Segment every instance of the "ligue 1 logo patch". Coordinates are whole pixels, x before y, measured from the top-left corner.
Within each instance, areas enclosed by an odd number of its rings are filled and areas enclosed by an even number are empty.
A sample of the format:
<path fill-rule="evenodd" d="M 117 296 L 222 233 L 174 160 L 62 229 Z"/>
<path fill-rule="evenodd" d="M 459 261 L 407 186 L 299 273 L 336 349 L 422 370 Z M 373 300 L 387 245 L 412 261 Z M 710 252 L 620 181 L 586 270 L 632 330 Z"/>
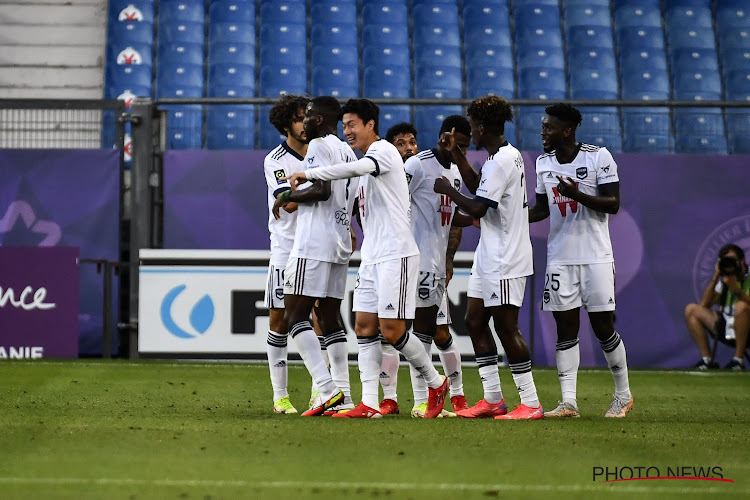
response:
<path fill-rule="evenodd" d="M 579 179 L 585 179 L 588 175 L 588 171 L 586 167 L 580 167 L 576 169 L 576 177 Z"/>
<path fill-rule="evenodd" d="M 406 175 L 407 183 L 410 183 L 412 180 L 413 176 L 411 174 L 407 173 L 404 175 Z"/>
<path fill-rule="evenodd" d="M 277 181 L 277 184 L 283 184 L 285 181 L 281 179 L 286 176 L 285 172 L 282 168 L 278 170 L 274 171 L 274 175 Z"/>

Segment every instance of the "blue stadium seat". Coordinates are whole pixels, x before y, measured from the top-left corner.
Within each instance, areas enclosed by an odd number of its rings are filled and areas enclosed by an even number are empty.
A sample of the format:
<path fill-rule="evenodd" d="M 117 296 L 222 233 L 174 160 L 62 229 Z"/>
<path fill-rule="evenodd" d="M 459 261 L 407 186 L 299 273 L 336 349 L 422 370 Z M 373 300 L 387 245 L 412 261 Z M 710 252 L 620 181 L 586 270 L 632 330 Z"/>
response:
<path fill-rule="evenodd" d="M 415 46 L 420 45 L 424 45 L 428 46 L 437 44 L 457 46 L 460 46 L 460 36 L 457 24 L 453 25 L 418 25 L 414 27 L 413 41 Z"/>
<path fill-rule="evenodd" d="M 156 90 L 156 98 L 184 98 L 203 97 L 203 86 L 194 86 L 177 84 L 179 85 L 157 85 Z"/>
<path fill-rule="evenodd" d="M 581 69 L 597 69 L 601 71 L 608 71 L 616 75 L 616 66 L 614 51 L 603 46 L 598 48 L 590 47 L 572 47 L 568 45 L 568 62 L 571 68 L 570 72 L 572 73 Z"/>
<path fill-rule="evenodd" d="M 396 105 L 380 105 L 379 124 L 379 130 L 381 137 L 385 137 L 385 134 L 389 128 L 398 123 L 405 122 L 412 123 L 410 106 Z M 418 143 L 423 140 L 421 135 L 418 129 L 417 134 Z M 433 143 L 427 142 L 427 146 Z"/>
<path fill-rule="evenodd" d="M 359 94 L 359 81 L 357 65 L 336 67 L 316 66 L 312 67 L 311 90 L 311 94 L 316 96 L 321 95 L 330 95 L 339 98 L 346 98 L 357 97 Z"/>
<path fill-rule="evenodd" d="M 208 42 L 209 46 L 221 43 L 251 45 L 255 46 L 256 42 L 255 25 L 244 22 L 231 22 L 219 21 L 209 23 L 209 31 Z"/>
<path fill-rule="evenodd" d="M 567 40 L 568 44 L 578 47 L 601 47 L 614 48 L 614 41 L 610 27 L 587 25 L 572 26 L 566 30 L 567 34 Z"/>
<path fill-rule="evenodd" d="M 227 64 L 251 66 L 254 67 L 256 62 L 255 53 L 255 46 L 247 44 L 225 43 L 217 43 L 209 46 L 207 62 L 209 66 L 217 64 Z"/>
<path fill-rule="evenodd" d="M 159 43 L 203 43 L 205 35 L 203 22 L 182 22 L 180 23 L 159 23 L 158 30 Z"/>
<path fill-rule="evenodd" d="M 411 16 L 414 26 L 422 25 L 429 26 L 442 26 L 458 28 L 459 20 L 458 8 L 456 2 L 446 3 L 441 3 L 427 2 L 423 4 L 415 4 L 412 9 Z"/>
<path fill-rule="evenodd" d="M 544 107 L 532 106 L 520 106 L 518 111 L 516 120 L 518 139 L 518 148 L 525 151 L 542 151 L 541 134 L 542 120 L 546 113 Z"/>
<path fill-rule="evenodd" d="M 341 23 L 332 23 L 323 25 L 312 25 L 311 30 L 311 41 L 313 46 L 321 44 L 340 46 L 349 45 L 355 47 L 357 46 L 357 33 L 356 24 L 353 25 Z"/>
<path fill-rule="evenodd" d="M 726 121 L 728 137 L 729 154 L 750 154 L 750 112 L 745 109 L 728 109 L 726 112 Z"/>
<path fill-rule="evenodd" d="M 750 49 L 728 49 L 725 51 L 721 51 L 720 55 L 724 77 L 726 78 L 730 71 L 737 70 L 741 70 L 750 68 Z"/>
<path fill-rule="evenodd" d="M 707 70 L 718 71 L 719 67 L 716 51 L 712 49 L 683 48 L 674 50 L 671 54 L 673 69 L 674 72 L 680 72 L 700 70 Z"/>
<path fill-rule="evenodd" d="M 509 3 L 512 3 L 514 9 L 518 7 L 532 5 L 530 6 L 540 5 L 555 6 L 555 7 L 559 6 L 559 0 L 514 0 Z"/>
<path fill-rule="evenodd" d="M 407 71 L 411 62 L 408 46 L 398 45 L 378 45 L 376 46 L 369 46 L 363 47 L 362 56 L 363 67 L 375 65 L 387 64 L 397 66 L 407 66 Z"/>
<path fill-rule="evenodd" d="M 526 48 L 518 47 L 518 66 L 519 70 L 527 68 L 548 68 L 565 69 L 565 58 L 562 49 L 559 47 L 546 48 L 538 47 L 528 47 Z"/>
<path fill-rule="evenodd" d="M 359 59 L 356 45 L 352 46 L 351 45 L 337 46 L 323 45 L 321 46 L 313 46 L 312 51 L 311 62 L 313 69 L 317 66 L 337 67 L 343 65 L 354 66 L 356 71 Z"/>
<path fill-rule="evenodd" d="M 746 69 L 742 70 L 733 70 L 729 72 L 725 82 L 726 88 L 726 98 L 729 100 L 746 101 L 750 101 L 750 69 Z"/>
<path fill-rule="evenodd" d="M 209 150 L 241 150 L 254 149 L 255 145 L 254 137 L 255 132 L 254 128 L 207 128 L 206 135 L 206 145 Z"/>
<path fill-rule="evenodd" d="M 711 4 L 711 0 L 664 0 L 665 11 L 675 7 L 703 7 L 708 8 Z"/>
<path fill-rule="evenodd" d="M 514 60 L 512 50 L 510 46 L 475 46 L 470 52 L 467 47 L 465 59 L 467 69 L 481 67 L 510 68 L 514 68 Z M 537 66 L 546 66 L 543 64 L 534 64 Z M 560 61 L 561 68 L 565 61 Z M 539 51 L 544 52 L 540 49 Z"/>
<path fill-rule="evenodd" d="M 206 125 L 208 129 L 228 128 L 231 129 L 241 128 L 254 129 L 255 125 L 255 107 L 252 105 L 213 105 L 207 106 L 206 115 Z"/>
<path fill-rule="evenodd" d="M 375 2 L 363 4 L 362 11 L 362 20 L 363 26 L 368 25 L 376 25 L 381 24 L 385 25 L 392 24 L 397 24 L 408 25 L 408 10 L 406 2 Z"/>
<path fill-rule="evenodd" d="M 469 32 L 475 26 L 485 26 L 490 23 L 495 24 L 508 24 L 510 19 L 510 15 L 507 1 L 500 2 L 495 4 L 487 3 L 475 3 L 473 4 L 464 2 L 463 17 L 465 32 Z"/>
<path fill-rule="evenodd" d="M 661 135 L 666 136 L 670 135 L 672 131 L 670 113 L 669 108 L 653 107 L 645 107 L 641 108 L 633 107 L 624 107 L 622 111 L 623 119 L 623 129 L 626 136 L 631 134 L 638 135 Z"/>
<path fill-rule="evenodd" d="M 579 6 L 592 6 L 605 7 L 609 8 L 610 4 L 609 0 L 562 0 L 563 7 L 565 7 L 574 5 Z"/>
<path fill-rule="evenodd" d="M 254 96 L 255 90 L 255 67 L 250 65 L 221 63 L 208 66 L 208 76 L 207 93 L 209 97 L 222 97 L 226 96 L 239 97 L 250 97 Z"/>
<path fill-rule="evenodd" d="M 311 16 L 311 22 L 312 26 L 318 25 L 337 24 L 345 24 L 347 23 L 356 25 L 357 21 L 357 7 L 356 3 L 349 3 L 337 1 L 322 1 L 318 0 L 312 4 L 310 12 Z"/>
<path fill-rule="evenodd" d="M 203 23 L 205 19 L 205 5 L 204 0 L 160 0 L 158 14 L 159 16 L 158 21 L 160 25 L 166 23 L 177 24 L 185 22 L 196 22 Z"/>
<path fill-rule="evenodd" d="M 617 29 L 625 27 L 631 28 L 648 27 L 656 27 L 661 28 L 662 24 L 662 17 L 659 7 L 652 7 L 637 5 L 625 5 L 616 9 L 614 15 L 615 25 Z"/>
<path fill-rule="evenodd" d="M 516 25 L 516 31 L 520 31 L 528 29 L 534 29 L 540 27 L 555 27 L 559 30 L 561 21 L 559 9 L 555 1 L 555 5 L 546 5 L 538 4 L 514 6 L 513 15 Z"/>
<path fill-rule="evenodd" d="M 640 48 L 621 52 L 620 57 L 620 68 L 621 74 L 646 71 L 651 72 L 657 71 L 662 72 L 667 72 L 667 61 L 664 49 L 656 48 Z"/>
<path fill-rule="evenodd" d="M 508 0 L 464 0 L 463 2 L 464 8 L 469 7 L 477 8 L 490 7 L 494 7 L 499 6 L 500 8 L 508 6 Z M 522 0 L 516 0 L 517 3 L 524 1 Z M 538 1 L 535 3 L 544 3 Z"/>
<path fill-rule="evenodd" d="M 606 147 L 612 151 L 617 152 L 621 151 L 622 144 L 621 139 L 621 130 L 619 113 L 617 107 L 598 107 L 594 108 L 586 107 L 581 107 L 582 123 L 578 128 L 576 132 L 576 136 L 579 141 Z M 616 140 L 612 138 L 616 136 Z"/>
<path fill-rule="evenodd" d="M 115 46 L 111 44 L 107 46 L 107 60 L 119 64 L 139 64 L 149 66 L 153 66 L 153 45 L 149 44 L 133 44 Z"/>
<path fill-rule="evenodd" d="M 278 67 L 260 67 L 260 86 L 258 95 L 262 97 L 277 97 L 280 93 L 297 94 L 303 94 L 307 92 L 307 85 L 306 66 L 286 66 Z"/>
<path fill-rule="evenodd" d="M 416 66 L 414 83 L 415 97 L 420 98 L 462 98 L 462 75 L 461 68 L 446 66 L 431 65 L 429 66 Z"/>
<path fill-rule="evenodd" d="M 515 95 L 515 89 L 513 71 L 512 67 L 505 69 L 497 67 L 485 67 L 475 67 L 467 69 L 466 88 L 467 98 L 477 98 L 489 94 L 501 96 L 507 99 L 512 99 Z"/>
<path fill-rule="evenodd" d="M 661 0 L 613 0 L 613 7 L 615 10 L 623 6 L 642 6 L 654 8 L 660 8 L 661 4 Z"/>
<path fill-rule="evenodd" d="M 547 49 L 557 47 L 561 48 L 563 45 L 562 35 L 559 26 L 546 26 L 520 30 L 516 29 L 516 46 L 519 50 L 526 50 L 534 48 L 543 48 Z"/>
<path fill-rule="evenodd" d="M 203 65 L 174 64 L 169 62 L 163 61 L 156 68 L 156 80 L 157 86 L 162 85 L 181 85 L 197 87 L 202 87 L 204 79 L 203 76 Z"/>
<path fill-rule="evenodd" d="M 675 30 L 699 28 L 713 28 L 713 21 L 710 8 L 706 7 L 693 7 L 687 6 L 685 7 L 673 7 L 666 10 L 665 15 L 665 22 L 668 30 Z"/>
<path fill-rule="evenodd" d="M 204 48 L 202 44 L 196 43 L 176 43 L 174 44 L 158 44 L 157 49 L 157 62 L 163 61 L 178 64 L 192 64 L 196 65 L 203 64 L 204 60 Z"/>
<path fill-rule="evenodd" d="M 274 2 L 262 2 L 260 9 L 260 17 L 261 25 L 268 23 L 289 24 L 306 24 L 307 18 L 306 5 L 304 1 L 290 1 L 289 0 Z"/>
<path fill-rule="evenodd" d="M 579 142 L 590 144 L 601 147 L 605 147 L 612 153 L 621 153 L 623 149 L 622 135 L 619 133 L 606 133 L 594 131 L 586 131 L 579 128 L 576 137 Z"/>
<path fill-rule="evenodd" d="M 517 129 L 515 123 L 511 121 L 504 124 L 504 135 L 506 139 L 509 143 L 515 147 L 518 147 L 517 134 Z"/>
<path fill-rule="evenodd" d="M 203 115 L 201 106 L 196 105 L 178 106 L 162 106 L 161 109 L 167 111 L 167 149 L 201 149 L 202 143 L 201 137 L 202 133 L 202 119 Z"/>
<path fill-rule="evenodd" d="M 274 45 L 270 44 L 261 46 L 259 59 L 261 67 L 268 66 L 303 66 L 307 65 L 307 53 L 305 44 L 293 45 Z"/>
<path fill-rule="evenodd" d="M 113 1 L 109 2 L 107 18 L 108 16 L 109 25 L 119 22 L 138 22 L 147 23 L 153 25 L 154 21 L 154 2 L 139 0 L 121 0 L 119 1 Z"/>
<path fill-rule="evenodd" d="M 504 22 L 495 20 L 490 18 L 480 23 L 475 23 L 471 25 L 465 24 L 464 37 L 464 42 L 467 48 L 467 53 L 472 47 L 479 46 L 511 46 L 511 33 L 509 25 Z"/>
<path fill-rule="evenodd" d="M 397 98 L 410 97 L 411 93 L 411 77 L 408 67 L 387 65 L 364 66 L 363 89 L 363 97 L 382 97 Z"/>
<path fill-rule="evenodd" d="M 371 24 L 363 25 L 362 30 L 362 43 L 363 47 L 370 46 L 387 45 L 404 45 L 408 46 L 410 40 L 408 30 L 408 26 L 398 23 L 391 24 Z"/>
<path fill-rule="evenodd" d="M 201 129 L 187 129 L 167 128 L 167 140 L 166 149 L 177 150 L 200 150 L 202 147 L 202 133 Z"/>
<path fill-rule="evenodd" d="M 461 52 L 460 47 L 454 46 L 435 45 L 425 46 L 415 45 L 414 50 L 414 64 L 422 66 L 436 64 L 443 66 L 449 66 L 461 68 L 462 64 Z"/>
<path fill-rule="evenodd" d="M 621 71 L 622 87 L 622 99 L 629 100 L 665 100 L 670 98 L 671 88 L 669 81 L 669 77 L 666 69 L 660 70 L 656 68 L 650 68 L 645 70 Z"/>
<path fill-rule="evenodd" d="M 720 100 L 722 96 L 721 82 L 718 73 L 708 70 L 704 71 L 700 70 L 696 70 L 683 73 L 673 73 L 673 84 L 674 98 L 680 100 Z"/>
<path fill-rule="evenodd" d="M 720 30 L 729 27 L 735 27 L 746 28 L 750 27 L 750 7 L 746 4 L 745 6 L 727 7 L 721 7 L 717 6 L 716 11 L 716 23 Z"/>
<path fill-rule="evenodd" d="M 154 41 L 154 29 L 152 24 L 134 21 L 130 22 L 118 22 L 114 23 L 109 26 L 107 35 L 109 44 L 121 45 L 130 43 L 149 44 L 153 45 Z"/>
<path fill-rule="evenodd" d="M 715 108 L 707 109 L 676 109 L 674 113 L 675 121 L 676 151 L 686 153 L 703 153 L 726 154 L 727 148 L 723 118 L 721 109 Z"/>
<path fill-rule="evenodd" d="M 621 48 L 631 49 L 644 47 L 657 48 L 665 48 L 665 37 L 662 27 L 642 27 L 638 28 L 624 27 L 617 30 L 618 38 L 618 43 Z"/>
<path fill-rule="evenodd" d="M 452 115 L 462 115 L 462 110 L 460 106 L 417 106 L 415 110 L 415 118 L 414 125 L 418 132 L 418 136 L 423 145 L 430 147 L 437 142 L 441 125 L 445 118 Z"/>
<path fill-rule="evenodd" d="M 281 135 L 269 121 L 269 115 L 272 105 L 264 105 L 259 106 L 258 119 L 258 138 L 257 147 L 261 149 L 272 149 L 276 147 L 286 139 L 283 135 Z"/>
<path fill-rule="evenodd" d="M 117 64 L 112 61 L 107 66 L 107 86 L 121 88 L 150 87 L 152 80 L 152 70 L 151 66 L 130 64 L 131 65 L 123 65 Z"/>
<path fill-rule="evenodd" d="M 255 0 L 212 0 L 209 7 L 209 23 L 222 22 L 255 24 L 256 16 Z"/>
<path fill-rule="evenodd" d="M 606 69 L 602 70 L 583 68 L 578 68 L 570 72 L 570 88 L 571 98 L 576 99 L 619 99 L 619 87 L 615 73 Z"/>
<path fill-rule="evenodd" d="M 126 107 L 130 107 L 131 100 L 135 97 L 151 97 L 152 90 L 150 85 L 148 86 L 136 86 L 129 88 L 105 87 L 105 92 L 104 99 L 116 99 L 126 101 Z"/>
<path fill-rule="evenodd" d="M 722 51 L 730 49 L 750 49 L 750 27 L 726 27 L 728 28 L 723 28 L 718 31 L 719 45 Z"/>
<path fill-rule="evenodd" d="M 703 154 L 726 155 L 728 151 L 726 136 L 723 134 L 687 134 L 683 135 L 677 134 L 676 139 L 676 145 L 675 152 L 679 153 L 698 154 Z"/>
<path fill-rule="evenodd" d="M 560 69 L 550 68 L 527 68 L 519 71 L 518 87 L 519 93 L 519 98 L 526 99 L 564 99 L 566 96 L 565 71 Z"/>
<path fill-rule="evenodd" d="M 670 48 L 670 51 L 682 48 L 697 48 L 716 49 L 716 43 L 713 28 L 698 28 L 683 27 L 675 29 L 668 29 L 667 33 L 667 37 Z"/>
<path fill-rule="evenodd" d="M 672 135 L 658 134 L 628 134 L 627 131 L 624 135 L 623 149 L 625 152 L 640 153 L 670 153 L 674 152 L 674 139 Z"/>
<path fill-rule="evenodd" d="M 280 45 L 290 46 L 305 45 L 307 41 L 306 26 L 303 24 L 263 24 L 261 26 L 259 42 L 261 47 L 267 46 Z"/>
<path fill-rule="evenodd" d="M 611 27 L 611 14 L 608 6 L 600 6 L 588 4 L 586 5 L 571 5 L 564 8 L 563 12 L 563 16 L 565 20 L 566 27 L 581 26 L 600 26 Z"/>

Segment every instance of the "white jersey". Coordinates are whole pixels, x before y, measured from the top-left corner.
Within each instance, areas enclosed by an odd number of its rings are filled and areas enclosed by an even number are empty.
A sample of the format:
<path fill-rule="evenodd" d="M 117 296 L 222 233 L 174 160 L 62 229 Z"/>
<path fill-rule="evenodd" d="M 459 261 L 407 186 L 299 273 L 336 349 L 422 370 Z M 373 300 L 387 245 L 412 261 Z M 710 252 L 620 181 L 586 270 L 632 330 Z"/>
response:
<path fill-rule="evenodd" d="M 556 176 L 573 179 L 581 192 L 593 196 L 598 195 L 598 185 L 619 182 L 617 166 L 610 152 L 605 148 L 582 143 L 579 153 L 571 163 L 560 165 L 554 152 L 539 156 L 536 161 L 536 193 L 547 195 L 550 215 L 550 229 L 547 247 L 547 262 L 558 264 L 582 264 L 605 263 L 614 261 L 608 226 L 609 214 L 588 208 L 581 204 L 559 194 L 557 187 L 559 182 Z"/>
<path fill-rule="evenodd" d="M 475 198 L 490 206 L 480 221 L 481 234 L 474 258 L 474 266 L 480 276 L 504 279 L 518 278 L 531 275 L 533 271 L 533 258 L 529 230 L 528 208 L 524 170 L 524 163 L 520 152 L 513 146 L 506 142 L 496 153 L 488 158 L 482 168 L 480 184 L 476 191 Z"/>
<path fill-rule="evenodd" d="M 331 195 L 328 200 L 299 204 L 294 245 L 291 252 L 292 257 L 305 258 L 340 264 L 347 264 L 352 251 L 351 244 L 350 219 L 354 203 L 356 187 L 356 179 L 331 180 Z M 342 163 L 352 162 L 358 159 L 348 144 L 333 134 L 311 140 L 303 163 L 305 170 Z"/>
<path fill-rule="evenodd" d="M 297 216 L 297 212 L 289 213 L 282 209 L 278 220 L 272 215 L 272 208 L 279 193 L 291 189 L 289 182 L 281 179 L 303 170 L 302 162 L 303 158 L 285 142 L 269 152 L 264 161 L 264 169 L 268 192 L 267 200 L 269 213 L 268 226 L 270 234 L 270 247 L 272 259 L 275 255 L 279 262 L 285 263 L 293 245 Z"/>
<path fill-rule="evenodd" d="M 446 252 L 451 225 L 456 206 L 447 195 L 439 194 L 434 191 L 434 180 L 444 175 L 456 190 L 461 191 L 461 177 L 457 166 L 453 163 L 447 169 L 438 161 L 435 150 L 425 150 L 407 159 L 404 165 L 411 195 L 411 226 L 420 254 L 420 262 L 419 271 L 433 273 L 440 278 L 445 278 L 445 268 Z"/>

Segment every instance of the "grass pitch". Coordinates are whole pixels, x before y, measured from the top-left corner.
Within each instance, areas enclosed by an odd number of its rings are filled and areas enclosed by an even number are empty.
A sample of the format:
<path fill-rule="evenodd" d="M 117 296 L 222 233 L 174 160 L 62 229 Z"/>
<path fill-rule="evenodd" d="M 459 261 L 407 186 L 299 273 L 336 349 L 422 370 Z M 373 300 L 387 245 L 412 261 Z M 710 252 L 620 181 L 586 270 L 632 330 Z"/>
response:
<path fill-rule="evenodd" d="M 614 387 L 607 370 L 581 371 L 578 382 L 581 419 L 522 422 L 453 419 L 421 420 L 410 418 L 411 400 L 408 369 L 401 367 L 399 392 L 402 414 L 377 420 L 340 420 L 273 414 L 266 364 L 100 361 L 42 362 L 0 362 L 0 498 L 183 499 L 262 498 L 553 498 L 750 498 L 750 373 L 704 372 L 630 371 L 630 379 L 636 406 L 625 420 L 603 419 Z M 604 483 L 604 476 L 594 477 L 595 468 L 639 467 L 658 467 L 661 477 L 682 468 L 710 467 L 735 483 L 703 480 L 647 480 Z M 543 404 L 551 410 L 560 397 L 556 371 L 535 369 L 535 380 Z M 306 409 L 310 380 L 303 366 L 290 366 L 290 397 L 300 411 Z M 481 385 L 475 368 L 467 366 L 464 374 L 467 399 L 472 403 L 481 398 Z M 501 379 L 509 407 L 519 402 L 508 368 L 501 368 Z M 352 366 L 353 396 L 358 401 L 359 385 L 356 369 Z"/>

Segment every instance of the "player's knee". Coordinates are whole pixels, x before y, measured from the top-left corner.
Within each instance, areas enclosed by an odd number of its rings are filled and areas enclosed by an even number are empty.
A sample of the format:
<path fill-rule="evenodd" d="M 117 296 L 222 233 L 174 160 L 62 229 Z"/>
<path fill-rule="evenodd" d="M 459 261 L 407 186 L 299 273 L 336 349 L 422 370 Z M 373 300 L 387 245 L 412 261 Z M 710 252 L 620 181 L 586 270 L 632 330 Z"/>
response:
<path fill-rule="evenodd" d="M 447 343 L 451 340 L 451 336 L 448 325 L 441 325 L 436 327 L 436 331 L 434 337 L 434 341 L 437 346 L 448 344 Z"/>
<path fill-rule="evenodd" d="M 477 315 L 467 314 L 465 318 L 465 324 L 468 331 L 472 335 L 483 331 L 485 326 L 482 318 Z"/>

